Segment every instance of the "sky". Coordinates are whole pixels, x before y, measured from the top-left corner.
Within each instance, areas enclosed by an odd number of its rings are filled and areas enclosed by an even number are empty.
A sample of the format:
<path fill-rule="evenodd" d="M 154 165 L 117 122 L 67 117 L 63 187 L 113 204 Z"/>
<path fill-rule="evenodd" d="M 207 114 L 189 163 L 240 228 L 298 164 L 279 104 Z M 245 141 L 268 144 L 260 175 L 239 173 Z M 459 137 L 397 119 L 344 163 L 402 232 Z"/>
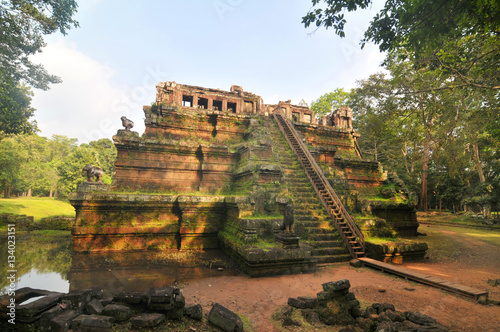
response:
<path fill-rule="evenodd" d="M 63 135 L 85 143 L 102 138 L 110 138 L 122 127 L 120 117 L 124 115 L 135 122 L 134 130 L 142 134 L 144 130 L 143 105 L 151 105 L 155 99 L 156 83 L 168 81 L 229 91 L 231 84 L 241 85 L 244 90 L 260 95 L 267 105 L 290 99 L 296 105 L 303 99 L 309 104 L 324 94 L 339 88 L 350 89 L 356 87 L 356 81 L 367 78 L 371 74 L 382 71 L 380 65 L 384 58 L 376 45 L 368 45 L 361 49 L 359 43 L 370 21 L 383 5 L 384 1 L 376 0 L 370 9 L 346 14 L 346 38 L 339 38 L 332 30 L 305 28 L 301 20 L 311 7 L 311 0 L 78 0 L 79 8 L 75 17 L 81 27 L 71 29 L 65 37 L 59 33 L 44 37 L 47 45 L 42 52 L 32 58 L 33 62 L 43 64 L 49 73 L 59 76 L 64 82 L 52 85 L 49 91 L 34 90 L 32 106 L 37 109 L 34 117 L 43 136 Z"/>

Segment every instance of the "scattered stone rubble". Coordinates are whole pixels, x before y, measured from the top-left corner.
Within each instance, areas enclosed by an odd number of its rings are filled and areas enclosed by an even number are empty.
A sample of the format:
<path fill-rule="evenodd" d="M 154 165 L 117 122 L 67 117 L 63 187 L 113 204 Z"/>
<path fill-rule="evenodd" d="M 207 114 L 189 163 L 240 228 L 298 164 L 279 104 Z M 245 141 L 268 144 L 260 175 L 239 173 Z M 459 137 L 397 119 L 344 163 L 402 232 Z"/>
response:
<path fill-rule="evenodd" d="M 66 294 L 27 288 L 22 288 L 16 291 L 15 299 L 17 304 L 21 303 L 33 297 L 41 297 L 29 304 L 16 305 L 16 329 L 25 324 L 32 324 L 39 331 L 111 331 L 115 323 L 120 323 L 129 321 L 133 329 L 139 329 L 155 327 L 166 320 L 180 320 L 185 316 L 198 321 L 203 320 L 203 310 L 200 304 L 187 305 L 184 297 L 178 287 L 164 287 L 160 288 L 152 288 L 145 292 L 124 292 L 113 294 L 107 290 L 96 288 L 72 291 Z M 208 315 L 208 322 L 228 332 L 236 332 L 243 331 L 243 323 L 239 316 L 216 302 Z M 10 300 L 9 295 L 0 296 L 0 310 L 2 318 L 6 317 L 5 306 Z M 0 330 L 7 331 L 3 328 L 12 327 L 3 319 L 0 323 Z"/>
<path fill-rule="evenodd" d="M 299 311 L 305 321 L 314 326 L 318 326 L 322 324 L 344 326 L 339 332 L 390 332 L 405 331 L 409 332 L 432 331 L 449 331 L 445 327 L 438 324 L 432 317 L 416 312 L 402 312 L 395 309 L 394 305 L 386 303 L 375 303 L 361 311 L 360 304 L 353 293 L 349 292 L 350 284 L 346 278 L 342 280 L 323 284 L 323 291 L 319 292 L 316 297 L 307 297 L 289 298 L 288 305 L 284 310 L 281 317 L 283 326 L 301 326 L 300 321 L 292 318 L 295 311 Z"/>

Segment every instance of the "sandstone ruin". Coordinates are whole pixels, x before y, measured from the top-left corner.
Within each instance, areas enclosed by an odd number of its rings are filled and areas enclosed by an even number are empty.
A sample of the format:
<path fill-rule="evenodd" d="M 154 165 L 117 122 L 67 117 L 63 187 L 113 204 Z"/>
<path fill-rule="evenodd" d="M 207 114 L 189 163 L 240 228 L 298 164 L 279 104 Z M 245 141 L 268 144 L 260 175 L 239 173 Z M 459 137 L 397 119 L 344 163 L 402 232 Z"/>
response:
<path fill-rule="evenodd" d="M 222 248 L 237 260 L 245 271 L 255 276 L 262 275 L 314 271 L 316 265 L 349 260 L 355 253 L 349 246 L 349 242 L 362 247 L 357 254 L 365 254 L 360 235 L 339 234 L 345 225 L 347 210 L 373 218 L 382 218 L 401 234 L 416 235 L 417 224 L 413 200 L 402 184 L 388 176 L 378 162 L 364 158 L 357 142 L 358 135 L 352 128 L 352 111 L 348 108 L 340 108 L 328 116 L 318 119 L 308 107 L 292 105 L 289 99 L 274 105 L 264 104 L 260 96 L 244 91 L 241 86 L 232 85 L 230 91 L 165 82 L 157 85 L 156 102 L 151 106 L 144 106 L 146 130 L 141 136 L 128 128 L 119 130 L 113 139 L 118 151 L 115 180 L 110 188 L 83 185 L 69 197 L 77 213 L 73 231 L 75 251 L 190 249 Z M 329 197 L 317 195 L 323 191 L 312 186 L 314 182 L 277 125 L 276 114 L 291 121 L 293 130 L 314 162 L 315 174 L 325 177 L 343 205 L 339 211 L 328 208 Z M 301 245 L 286 248 L 274 239 L 283 221 L 283 210 L 288 203 L 293 203 L 295 214 L 294 231 Z M 380 188 L 389 183 L 395 192 L 384 204 L 369 198 L 379 194 Z M 364 221 L 358 221 L 357 229 L 364 227 Z"/>

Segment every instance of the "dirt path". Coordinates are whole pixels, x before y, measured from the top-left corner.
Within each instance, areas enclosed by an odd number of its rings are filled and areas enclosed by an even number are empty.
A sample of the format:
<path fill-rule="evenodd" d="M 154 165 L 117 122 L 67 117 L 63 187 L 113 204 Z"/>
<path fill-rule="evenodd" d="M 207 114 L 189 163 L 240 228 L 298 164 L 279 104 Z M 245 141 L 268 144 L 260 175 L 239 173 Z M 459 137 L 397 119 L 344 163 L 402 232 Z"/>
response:
<path fill-rule="evenodd" d="M 244 276 L 215 277 L 193 281 L 185 285 L 183 292 L 188 303 L 201 303 L 207 313 L 213 303 L 217 302 L 248 318 L 255 331 L 284 331 L 285 329 L 272 320 L 272 314 L 287 303 L 288 297 L 307 296 L 315 296 L 321 289 L 321 283 L 343 279 L 350 279 L 351 289 L 362 303 L 386 302 L 394 304 L 397 310 L 404 311 L 408 310 L 421 312 L 436 318 L 439 323 L 455 331 L 500 331 L 500 307 L 492 305 L 485 306 L 443 291 L 391 276 L 366 268 L 355 269 L 345 264 L 321 268 L 314 274 L 284 276 L 261 278 L 251 278 Z M 404 264 L 404 267 L 435 275 L 441 278 L 488 291 L 493 299 L 500 300 L 500 288 L 487 285 L 487 279 L 500 279 L 500 247 L 493 244 L 489 244 L 452 229 L 434 226 L 430 226 L 423 229 L 428 235 L 424 240 L 430 244 L 429 259 L 423 263 Z"/>

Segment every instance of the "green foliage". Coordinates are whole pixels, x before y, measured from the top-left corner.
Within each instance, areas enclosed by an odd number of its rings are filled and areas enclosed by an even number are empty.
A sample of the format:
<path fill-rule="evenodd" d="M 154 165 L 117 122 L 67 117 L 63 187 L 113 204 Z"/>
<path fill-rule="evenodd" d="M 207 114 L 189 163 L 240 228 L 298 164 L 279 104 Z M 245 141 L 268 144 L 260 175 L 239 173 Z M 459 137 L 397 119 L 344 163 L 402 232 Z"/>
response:
<path fill-rule="evenodd" d="M 320 118 L 321 116 L 326 115 L 330 113 L 339 107 L 344 106 L 350 106 L 350 93 L 345 91 L 343 88 L 336 88 L 333 92 L 327 93 L 323 95 L 316 100 L 311 103 L 311 108 L 315 113 L 316 117 Z"/>
<path fill-rule="evenodd" d="M 77 27 L 78 23 L 72 18 L 78 8 L 75 0 L 5 0 L 0 3 L 0 12 L 2 18 L 0 22 L 1 44 L 6 46 L 1 48 L 0 67 L 0 81 L 11 83 L 16 86 L 18 82 L 25 82 L 34 87 L 46 90 L 49 84 L 61 82 L 59 78 L 46 72 L 42 65 L 32 63 L 29 57 L 41 51 L 44 46 L 43 36 L 59 31 L 64 34 L 73 27 Z M 12 81 L 6 79 L 11 77 Z"/>
<path fill-rule="evenodd" d="M 439 206 L 455 210 L 462 209 L 466 204 L 468 209 L 483 209 L 486 216 L 491 209 L 498 209 L 499 188 L 498 177 L 499 171 L 498 154 L 500 143 L 498 132 L 495 125 L 499 123 L 498 96 L 493 90 L 480 88 L 469 85 L 453 85 L 455 74 L 440 67 L 420 66 L 419 61 L 407 51 L 399 50 L 388 54 L 385 64 L 391 75 L 376 74 L 358 83 L 360 87 L 352 91 L 351 96 L 353 104 L 354 126 L 361 135 L 359 143 L 366 155 L 371 155 L 390 170 L 394 170 L 412 191 L 420 193 L 420 201 L 422 209 Z"/>
<path fill-rule="evenodd" d="M 37 222 L 42 218 L 54 216 L 60 216 L 75 217 L 75 209 L 67 202 L 66 202 L 52 198 L 34 198 L 9 198 L 11 199 L 0 198 L 0 213 L 9 213 L 18 215 L 22 215 L 22 214 L 34 217 L 34 221 Z"/>
<path fill-rule="evenodd" d="M 40 52 L 45 45 L 42 36 L 58 31 L 64 34 L 72 27 L 77 27 L 78 23 L 72 18 L 78 8 L 75 0 L 5 0 L 0 2 L 0 131 L 10 134 L 32 133 L 37 131 L 36 122 L 28 120 L 35 111 L 30 105 L 32 93 L 28 86 L 48 90 L 49 84 L 62 82 L 59 77 L 48 74 L 41 64 L 34 64 L 29 57 Z"/>
<path fill-rule="evenodd" d="M 500 32 L 499 28 L 500 2 L 493 0 L 457 0 L 453 1 L 399 0 L 386 0 L 384 8 L 376 14 L 365 33 L 362 43 L 371 42 L 378 44 L 381 51 L 392 51 L 404 49 L 416 58 L 416 67 L 436 68 L 451 75 L 454 79 L 447 82 L 447 85 L 455 86 L 459 85 L 498 90 L 500 86 L 500 73 L 498 69 L 498 60 L 500 56 Z M 338 36 L 345 37 L 344 26 L 346 22 L 343 12 L 369 8 L 373 0 L 312 0 L 313 7 L 302 20 L 306 27 L 314 23 L 318 27 L 333 28 Z"/>
<path fill-rule="evenodd" d="M 426 46 L 434 48 L 439 47 L 442 40 L 464 35 L 471 35 L 476 33 L 485 34 L 498 34 L 498 17 L 500 17 L 500 2 L 493 0 L 464 0 L 446 1 L 404 0 L 386 0 L 384 8 L 375 16 L 364 36 L 363 43 L 372 42 L 380 45 L 380 51 L 392 50 L 400 46 L 410 47 L 414 49 L 421 49 Z M 314 23 L 318 27 L 333 28 L 338 36 L 345 37 L 344 28 L 346 21 L 344 15 L 345 9 L 349 12 L 367 8 L 372 5 L 372 0 L 312 0 L 312 9 L 301 19 L 306 27 Z M 325 8 L 319 8 L 324 2 Z"/>
<path fill-rule="evenodd" d="M 35 109 L 30 106 L 31 98 L 33 94 L 29 87 L 22 84 L 15 85 L 10 83 L 11 82 L 0 81 L 0 132 L 3 132 L 7 134 L 24 133 L 33 133 L 37 131 L 36 121 L 29 121 L 29 118 L 33 116 Z"/>
<path fill-rule="evenodd" d="M 5 196 L 25 194 L 29 196 L 34 195 L 56 197 L 54 196 L 65 197 L 76 188 L 77 184 L 85 180 L 82 169 L 87 163 L 103 168 L 105 174 L 103 178 L 103 183 L 110 184 L 115 171 L 114 163 L 117 153 L 114 144 L 108 139 L 102 139 L 78 146 L 76 139 L 72 139 L 62 136 L 54 135 L 51 140 L 33 134 L 31 135 L 11 135 L 0 141 L 0 190 L 3 190 Z"/>

